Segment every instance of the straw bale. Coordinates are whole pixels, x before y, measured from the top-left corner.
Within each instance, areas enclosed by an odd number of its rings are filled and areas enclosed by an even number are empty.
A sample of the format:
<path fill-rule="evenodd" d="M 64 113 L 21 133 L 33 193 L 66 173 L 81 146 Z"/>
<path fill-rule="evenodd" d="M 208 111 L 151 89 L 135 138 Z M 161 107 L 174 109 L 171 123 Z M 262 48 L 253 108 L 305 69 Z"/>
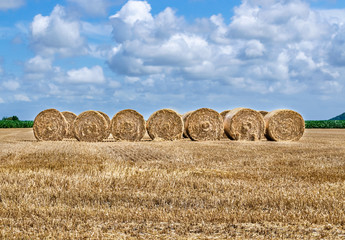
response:
<path fill-rule="evenodd" d="M 66 111 L 62 112 L 62 113 L 66 120 L 68 124 L 67 127 L 68 125 L 66 133 L 65 138 L 75 138 L 73 129 L 73 125 L 74 121 L 77 117 L 78 116 L 74 113 L 69 111 Z"/>
<path fill-rule="evenodd" d="M 106 130 L 105 139 L 109 138 L 111 131 L 111 121 L 108 115 L 103 112 L 99 111 L 98 111 L 105 119 L 106 120 L 108 125 L 108 129 Z"/>
<path fill-rule="evenodd" d="M 264 120 L 261 114 L 257 111 L 247 108 L 235 108 L 228 113 L 224 121 L 224 129 L 226 134 L 230 139 L 234 140 L 238 140 L 253 141 L 262 139 L 264 137 L 265 125 Z"/>
<path fill-rule="evenodd" d="M 59 141 L 63 140 L 63 139 L 66 134 L 68 126 L 68 124 L 65 118 L 62 113 L 55 109 L 48 109 L 39 113 L 34 120 L 33 129 L 34 135 L 37 140 L 50 141 Z"/>
<path fill-rule="evenodd" d="M 78 141 L 97 142 L 101 141 L 106 138 L 107 134 L 108 124 L 105 118 L 99 112 L 90 110 L 91 111 L 86 111 L 82 113 L 75 119 L 74 124 L 74 134 Z"/>
<path fill-rule="evenodd" d="M 136 111 L 131 109 L 127 109 L 121 111 L 114 115 L 111 121 L 111 131 L 113 136 L 115 140 L 134 141 L 140 141 L 143 137 L 144 136 L 146 131 L 145 126 L 145 121 L 143 116 Z"/>
<path fill-rule="evenodd" d="M 297 141 L 303 136 L 305 129 L 305 122 L 302 116 L 298 113 L 292 110 L 284 109 L 279 109 L 268 113 L 264 118 L 266 127 L 265 133 L 267 140 L 278 141 Z"/>
<path fill-rule="evenodd" d="M 268 113 L 268 111 L 264 111 L 262 110 L 260 111 L 259 111 L 262 115 L 264 118 Z"/>
<path fill-rule="evenodd" d="M 207 108 L 202 108 L 192 112 L 186 120 L 186 127 L 188 136 L 193 140 L 197 141 L 220 140 L 223 133 L 223 122 L 222 118 L 218 112 L 214 110 Z"/>
<path fill-rule="evenodd" d="M 223 120 L 223 124 L 225 119 L 226 114 L 227 114 L 232 110 L 225 110 L 220 113 L 220 114 Z M 228 138 L 224 130 L 223 133 L 222 138 Z"/>
<path fill-rule="evenodd" d="M 149 118 L 146 124 L 147 131 L 149 135 L 152 140 L 167 140 L 171 141 L 174 140 L 181 139 L 183 134 L 183 122 L 182 118 L 178 113 L 173 110 L 169 109 L 162 109 L 153 113 Z"/>
<path fill-rule="evenodd" d="M 193 111 L 189 111 L 182 115 L 182 119 L 184 124 L 183 133 L 183 138 L 189 138 L 186 127 L 186 123 L 185 125 L 187 119 L 189 116 Z"/>

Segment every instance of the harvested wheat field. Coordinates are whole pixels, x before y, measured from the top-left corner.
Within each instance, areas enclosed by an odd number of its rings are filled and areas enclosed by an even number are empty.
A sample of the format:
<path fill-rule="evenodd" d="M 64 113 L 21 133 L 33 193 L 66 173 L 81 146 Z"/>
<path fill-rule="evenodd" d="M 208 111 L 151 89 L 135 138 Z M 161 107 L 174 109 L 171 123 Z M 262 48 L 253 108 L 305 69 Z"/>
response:
<path fill-rule="evenodd" d="M 31 129 L 0 129 L 0 239 L 227 239 L 345 239 L 345 130 L 307 130 L 299 142 L 272 142 L 264 140 L 253 142 L 242 142 L 229 140 L 197 142 L 187 139 L 171 142 L 150 141 L 146 136 L 142 142 L 116 142 L 108 140 L 101 142 L 79 142 L 75 139 L 53 142 L 37 142 Z"/>

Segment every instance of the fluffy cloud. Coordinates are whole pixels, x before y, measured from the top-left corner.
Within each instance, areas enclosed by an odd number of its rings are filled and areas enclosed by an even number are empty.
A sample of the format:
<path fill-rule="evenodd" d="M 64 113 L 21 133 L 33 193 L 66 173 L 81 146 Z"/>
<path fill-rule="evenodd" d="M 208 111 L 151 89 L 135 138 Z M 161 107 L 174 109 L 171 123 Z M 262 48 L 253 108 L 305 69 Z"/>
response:
<path fill-rule="evenodd" d="M 110 17 L 113 28 L 113 36 L 115 43 L 107 63 L 113 71 L 124 76 L 140 78 L 136 83 L 145 81 L 159 75 L 160 79 L 151 81 L 151 86 L 159 84 L 162 89 L 164 83 L 170 85 L 180 81 L 180 86 L 198 86 L 204 84 L 264 94 L 269 93 L 281 93 L 289 95 L 307 91 L 314 93 L 329 94 L 345 84 L 339 76 L 345 71 L 339 68 L 345 64 L 345 37 L 343 29 L 344 17 L 340 14 L 331 17 L 332 12 L 325 12 L 313 10 L 304 2 L 300 0 L 285 1 L 281 0 L 244 0 L 240 6 L 236 7 L 230 23 L 226 24 L 221 15 L 216 15 L 203 19 L 199 19 L 192 23 L 186 23 L 183 18 L 177 16 L 173 10 L 168 8 L 155 16 L 151 14 L 151 5 L 145 1 L 130 0 L 116 13 Z"/>
<path fill-rule="evenodd" d="M 68 82 L 73 83 L 93 83 L 97 84 L 104 83 L 105 79 L 102 67 L 98 66 L 95 66 L 91 68 L 84 67 L 80 69 L 77 69 L 71 70 L 67 72 L 67 78 Z"/>
<path fill-rule="evenodd" d="M 17 81 L 11 80 L 7 81 L 6 80 L 3 84 L 3 86 L 7 89 L 11 91 L 13 91 L 17 90 L 20 86 L 20 85 Z"/>
<path fill-rule="evenodd" d="M 14 98 L 16 101 L 29 102 L 31 101 L 29 97 L 27 95 L 23 94 L 16 94 L 15 96 L 14 94 Z"/>
<path fill-rule="evenodd" d="M 84 38 L 80 35 L 80 26 L 79 22 L 71 19 L 67 16 L 65 11 L 62 6 L 57 5 L 52 12 L 50 16 L 43 16 L 40 14 L 36 15 L 31 25 L 31 44 L 35 50 L 39 55 L 48 56 L 52 56 L 55 54 L 59 54 L 63 56 L 83 55 L 87 52 L 86 45 Z"/>
<path fill-rule="evenodd" d="M 23 0 L 0 0 L 0 10 L 5 10 L 18 8 L 24 5 L 25 3 L 25 1 Z"/>
<path fill-rule="evenodd" d="M 38 55 L 33 58 L 29 59 L 25 64 L 25 68 L 26 72 L 47 72 L 52 70 L 52 59 L 48 58 L 43 58 L 43 57 Z"/>
<path fill-rule="evenodd" d="M 0 96 L 0 104 L 5 103 L 5 102 Z"/>

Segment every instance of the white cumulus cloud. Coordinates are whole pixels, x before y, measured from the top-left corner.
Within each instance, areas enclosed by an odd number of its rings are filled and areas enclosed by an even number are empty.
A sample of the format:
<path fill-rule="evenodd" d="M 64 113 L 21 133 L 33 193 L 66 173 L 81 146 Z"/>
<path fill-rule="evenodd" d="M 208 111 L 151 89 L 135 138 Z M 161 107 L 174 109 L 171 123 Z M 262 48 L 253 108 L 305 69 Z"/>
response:
<path fill-rule="evenodd" d="M 43 57 L 38 55 L 33 58 L 29 59 L 25 64 L 25 70 L 28 72 L 47 72 L 52 70 L 52 59 Z"/>
<path fill-rule="evenodd" d="M 20 85 L 17 81 L 11 80 L 7 81 L 6 80 L 3 84 L 4 87 L 9 90 L 13 91 L 17 90 L 20 86 Z"/>
<path fill-rule="evenodd" d="M 61 5 L 57 5 L 49 16 L 43 16 L 39 14 L 35 16 L 31 25 L 31 43 L 33 47 L 39 55 L 51 56 L 55 54 L 59 54 L 65 56 L 82 55 L 86 53 L 85 39 L 81 36 L 80 31 L 80 23 L 67 17 L 65 10 Z"/>
<path fill-rule="evenodd" d="M 0 0 L 0 10 L 5 10 L 18 8 L 24 5 L 25 4 L 25 0 Z"/>
<path fill-rule="evenodd" d="M 114 72 L 129 77 L 141 78 L 135 82 L 143 82 L 157 75 L 161 76 L 160 81 L 154 81 L 155 86 L 161 83 L 161 90 L 165 88 L 164 84 L 171 84 L 199 88 L 201 80 L 213 87 L 237 89 L 265 94 L 272 93 L 294 94 L 307 91 L 312 92 L 326 92 L 325 88 L 335 92 L 335 86 L 342 87 L 345 83 L 339 76 L 345 71 L 339 67 L 345 66 L 345 37 L 343 25 L 345 18 L 340 14 L 331 17 L 331 12 L 313 10 L 305 1 L 299 0 L 244 0 L 241 5 L 234 9 L 234 15 L 228 25 L 220 14 L 214 15 L 209 18 L 198 19 L 192 23 L 187 23 L 183 18 L 178 16 L 170 7 L 156 15 L 152 15 L 150 4 L 146 1 L 140 1 L 130 0 L 119 11 L 110 17 L 113 29 L 113 36 L 115 44 L 108 60 L 108 65 Z"/>
<path fill-rule="evenodd" d="M 14 99 L 17 101 L 29 102 L 31 101 L 29 97 L 27 95 L 23 94 L 16 94 L 15 96 L 14 94 Z"/>
<path fill-rule="evenodd" d="M 74 69 L 67 72 L 67 81 L 71 83 L 93 83 L 97 84 L 106 82 L 105 81 L 105 79 L 102 67 L 98 66 L 95 66 L 91 68 L 84 67 L 80 69 Z"/>

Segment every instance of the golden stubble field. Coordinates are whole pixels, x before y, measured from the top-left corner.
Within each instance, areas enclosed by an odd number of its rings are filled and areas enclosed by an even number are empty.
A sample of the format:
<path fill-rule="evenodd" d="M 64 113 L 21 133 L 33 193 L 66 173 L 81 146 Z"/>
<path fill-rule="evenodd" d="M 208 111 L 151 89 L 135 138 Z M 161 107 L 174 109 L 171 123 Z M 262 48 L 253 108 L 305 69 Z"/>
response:
<path fill-rule="evenodd" d="M 36 142 L 31 129 L 0 129 L 0 238 L 5 239 L 265 239 L 345 239 L 345 130 L 307 130 L 300 142 L 284 143 L 263 141 L 255 142 L 238 142 L 227 140 L 212 142 L 194 142 L 187 140 L 171 142 L 154 142 L 147 140 L 138 143 L 118 142 L 87 143 L 70 140 L 59 142 Z"/>

